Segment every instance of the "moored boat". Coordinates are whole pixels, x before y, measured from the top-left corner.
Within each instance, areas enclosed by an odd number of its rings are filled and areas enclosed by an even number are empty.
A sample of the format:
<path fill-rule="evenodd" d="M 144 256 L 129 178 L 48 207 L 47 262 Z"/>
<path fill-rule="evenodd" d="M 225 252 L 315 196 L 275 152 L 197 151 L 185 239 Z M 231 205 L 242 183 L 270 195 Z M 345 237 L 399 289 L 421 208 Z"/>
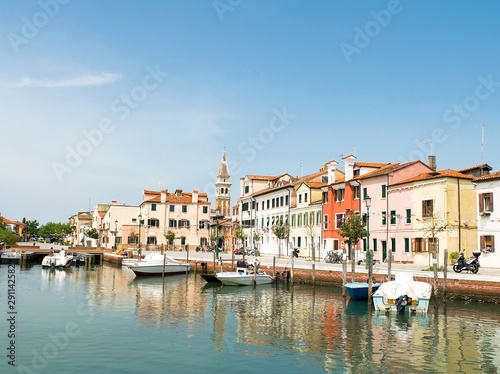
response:
<path fill-rule="evenodd" d="M 382 283 L 378 289 L 373 295 L 373 301 L 375 309 L 380 311 L 403 312 L 415 312 L 426 313 L 428 309 L 429 303 L 432 293 L 432 287 L 430 282 L 414 281 L 412 273 L 396 273 L 394 281 Z"/>
<path fill-rule="evenodd" d="M 7 249 L 2 252 L 0 257 L 1 259 L 1 263 L 19 263 L 22 254 L 23 253 L 19 250 L 14 251 L 10 249 Z"/>
<path fill-rule="evenodd" d="M 344 285 L 349 295 L 353 300 L 358 301 L 368 300 L 369 296 L 369 284 L 366 282 L 351 282 Z M 380 284 L 376 283 L 372 283 L 372 295 L 379 288 Z"/>
<path fill-rule="evenodd" d="M 216 278 L 225 285 L 242 285 L 240 286 L 249 285 L 271 284 L 274 280 L 272 276 L 258 270 L 258 261 L 257 266 L 253 265 L 257 268 L 257 273 L 255 274 L 253 269 L 249 269 L 248 267 L 237 267 L 235 272 L 220 272 L 215 274 Z"/>
<path fill-rule="evenodd" d="M 69 255 L 65 255 L 65 252 L 54 255 L 48 255 L 43 258 L 42 263 L 42 267 L 45 268 L 49 268 L 53 267 L 60 268 L 68 268 L 74 260 L 74 256 Z"/>
<path fill-rule="evenodd" d="M 159 253 L 153 253 L 146 255 L 144 259 L 140 261 L 136 259 L 133 263 L 127 266 L 138 276 L 150 276 L 166 274 L 167 275 L 184 274 L 192 268 L 189 264 L 180 262 L 169 257 L 165 257 L 165 263 L 164 260 L 164 256 Z"/>

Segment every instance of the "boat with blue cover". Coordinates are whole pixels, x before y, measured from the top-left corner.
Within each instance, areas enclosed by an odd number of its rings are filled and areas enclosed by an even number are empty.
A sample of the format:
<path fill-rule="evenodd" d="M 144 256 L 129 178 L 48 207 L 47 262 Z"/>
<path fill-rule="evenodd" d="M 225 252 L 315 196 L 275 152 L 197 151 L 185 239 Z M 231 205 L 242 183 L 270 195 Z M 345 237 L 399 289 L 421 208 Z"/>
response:
<path fill-rule="evenodd" d="M 366 282 L 351 282 L 344 285 L 349 295 L 353 300 L 358 301 L 368 300 L 369 296 L 369 284 Z M 372 295 L 379 288 L 380 284 L 376 283 L 372 283 Z"/>

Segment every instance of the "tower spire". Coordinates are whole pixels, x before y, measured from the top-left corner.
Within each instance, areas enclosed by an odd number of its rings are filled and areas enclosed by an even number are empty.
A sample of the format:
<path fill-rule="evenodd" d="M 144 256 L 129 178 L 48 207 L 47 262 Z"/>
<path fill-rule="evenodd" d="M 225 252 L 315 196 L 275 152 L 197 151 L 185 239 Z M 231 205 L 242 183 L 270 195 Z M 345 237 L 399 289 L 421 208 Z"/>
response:
<path fill-rule="evenodd" d="M 221 161 L 217 178 L 216 186 L 215 203 L 217 209 L 218 207 L 221 213 L 224 217 L 230 216 L 231 198 L 231 185 L 230 178 L 225 150 L 224 150 Z"/>

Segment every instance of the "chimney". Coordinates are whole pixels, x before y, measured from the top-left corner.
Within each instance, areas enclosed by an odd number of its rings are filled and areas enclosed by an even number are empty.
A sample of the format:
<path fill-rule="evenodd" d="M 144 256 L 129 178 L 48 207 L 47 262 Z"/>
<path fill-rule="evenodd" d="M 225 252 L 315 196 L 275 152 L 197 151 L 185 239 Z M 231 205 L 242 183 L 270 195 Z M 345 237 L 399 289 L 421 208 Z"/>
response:
<path fill-rule="evenodd" d="M 166 203 L 167 190 L 166 192 L 166 190 L 162 190 L 161 193 L 161 203 Z"/>
<path fill-rule="evenodd" d="M 353 179 L 353 175 L 354 171 L 353 170 L 356 157 L 352 155 L 350 155 L 343 158 L 345 169 L 345 180 L 347 181 L 351 181 L 349 180 Z"/>
<path fill-rule="evenodd" d="M 428 166 L 435 171 L 436 171 L 437 167 L 436 160 L 436 156 L 429 155 L 428 158 Z"/>
<path fill-rule="evenodd" d="M 111 201 L 112 205 L 116 205 L 117 203 L 117 201 L 115 200 L 113 200 Z"/>
<path fill-rule="evenodd" d="M 197 202 L 198 204 L 198 190 L 193 190 L 192 197 L 192 203 L 196 204 Z"/>
<path fill-rule="evenodd" d="M 336 175 L 336 168 L 338 164 L 335 160 L 334 160 L 325 165 L 328 167 L 328 184 L 332 184 L 335 183 Z"/>

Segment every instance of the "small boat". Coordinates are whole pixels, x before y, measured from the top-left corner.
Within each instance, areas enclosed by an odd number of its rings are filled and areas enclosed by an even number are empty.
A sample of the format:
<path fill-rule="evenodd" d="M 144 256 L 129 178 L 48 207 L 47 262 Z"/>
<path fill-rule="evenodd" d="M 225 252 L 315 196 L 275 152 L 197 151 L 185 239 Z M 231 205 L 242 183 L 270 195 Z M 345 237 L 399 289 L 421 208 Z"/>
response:
<path fill-rule="evenodd" d="M 12 249 L 7 249 L 2 252 L 1 257 L 1 263 L 19 263 L 22 253 L 20 250 L 13 251 Z"/>
<path fill-rule="evenodd" d="M 273 282 L 273 276 L 269 275 L 264 272 L 254 274 L 254 271 L 247 268 L 237 267 L 236 272 L 222 272 L 215 274 L 218 280 L 222 282 L 225 285 L 252 285 L 269 284 Z"/>
<path fill-rule="evenodd" d="M 368 295 L 369 289 L 369 284 L 366 282 L 354 282 L 350 283 L 346 283 L 344 286 L 352 300 L 359 301 L 368 300 L 369 294 Z M 372 283 L 372 295 L 379 288 L 380 284 L 376 283 Z"/>
<path fill-rule="evenodd" d="M 45 256 L 42 261 L 42 268 L 49 268 L 53 267 L 60 268 L 69 268 L 74 259 L 74 256 L 61 254 L 60 253 L 58 254 Z"/>
<path fill-rule="evenodd" d="M 415 312 L 426 313 L 428 309 L 429 303 L 432 293 L 432 287 L 430 282 L 414 281 L 412 273 L 395 273 L 395 280 L 387 282 L 381 284 L 377 291 L 373 295 L 373 299 L 375 310 L 397 312 Z"/>
<path fill-rule="evenodd" d="M 159 253 L 152 253 L 145 256 L 144 260 L 138 261 L 137 259 L 132 263 L 127 266 L 134 272 L 136 276 L 145 276 L 162 275 L 163 269 L 165 275 L 184 274 L 192 268 L 189 264 L 177 261 L 169 257 L 165 257 L 165 263 L 164 260 L 164 256 Z"/>

